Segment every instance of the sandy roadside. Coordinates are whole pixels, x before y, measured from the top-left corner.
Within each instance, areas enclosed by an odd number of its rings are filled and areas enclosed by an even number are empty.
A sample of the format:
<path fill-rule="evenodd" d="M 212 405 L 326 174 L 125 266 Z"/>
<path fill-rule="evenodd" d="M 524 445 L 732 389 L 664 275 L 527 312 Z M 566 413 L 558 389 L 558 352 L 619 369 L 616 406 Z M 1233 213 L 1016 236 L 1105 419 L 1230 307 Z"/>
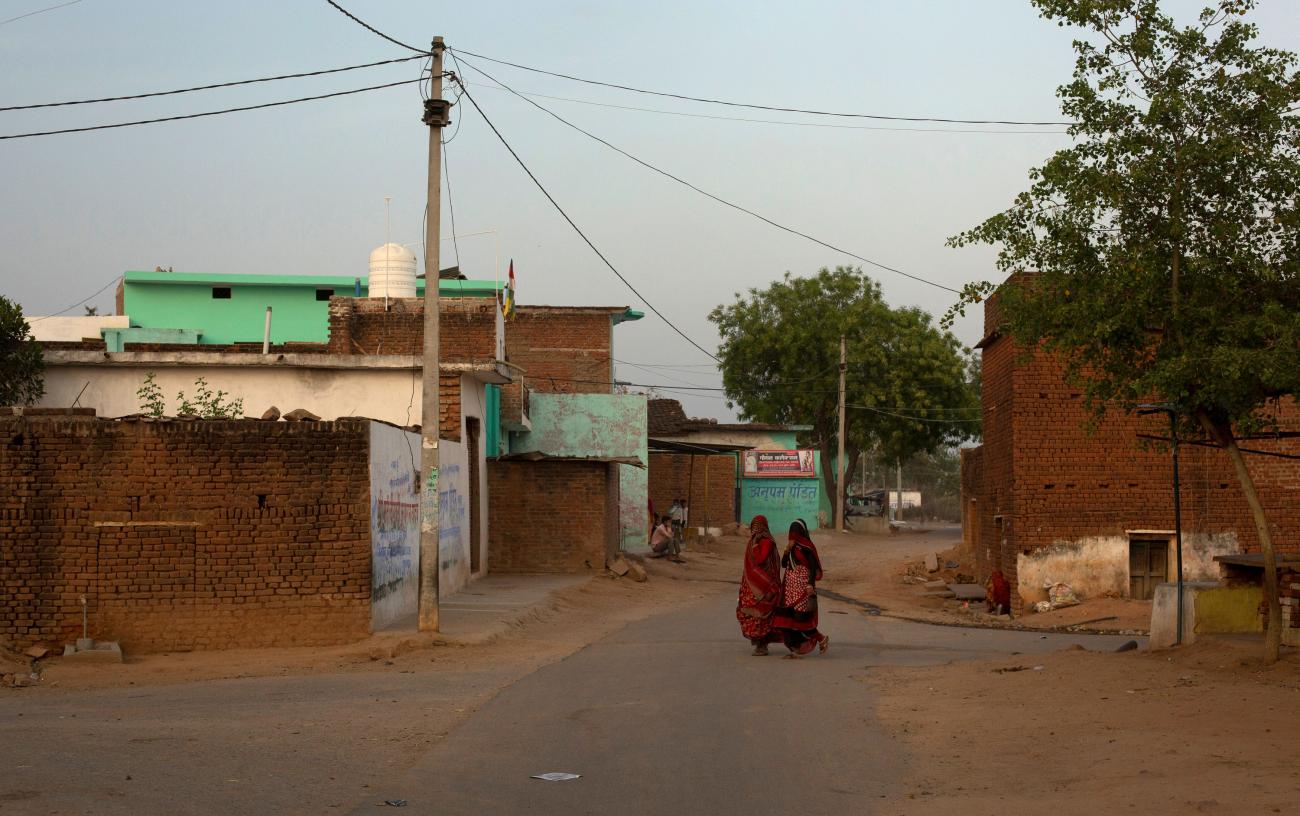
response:
<path fill-rule="evenodd" d="M 1293 650 L 1278 665 L 1262 666 L 1257 643 L 1228 640 L 1205 642 L 1174 652 L 1132 652 L 1117 654 L 1076 651 L 921 669 L 884 669 L 873 672 L 872 686 L 880 694 L 876 714 L 911 755 L 908 793 L 880 810 L 888 814 L 997 814 L 1031 812 L 1058 814 L 1137 813 L 1166 814 L 1206 813 L 1257 814 L 1300 812 L 1300 767 L 1296 763 L 1296 723 L 1300 721 L 1300 654 Z"/>

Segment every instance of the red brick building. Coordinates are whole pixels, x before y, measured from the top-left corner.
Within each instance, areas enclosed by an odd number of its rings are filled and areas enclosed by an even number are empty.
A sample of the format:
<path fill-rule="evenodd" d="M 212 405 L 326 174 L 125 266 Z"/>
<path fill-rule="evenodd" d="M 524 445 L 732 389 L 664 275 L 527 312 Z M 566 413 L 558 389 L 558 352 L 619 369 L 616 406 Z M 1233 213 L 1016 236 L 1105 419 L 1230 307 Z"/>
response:
<path fill-rule="evenodd" d="M 379 620 L 378 608 L 396 603 L 395 613 L 413 614 L 418 565 L 418 500 L 408 467 L 395 474 L 374 465 L 376 444 L 405 448 L 401 429 L 361 419 L 315 422 L 103 420 L 88 410 L 26 409 L 0 416 L 0 637 L 21 645 L 43 643 L 57 648 L 81 636 L 83 597 L 91 638 L 120 641 L 124 649 L 136 652 L 345 643 L 365 637 Z"/>
<path fill-rule="evenodd" d="M 1171 460 L 1168 449 L 1144 447 L 1138 433 L 1162 436 L 1169 432 L 1165 416 L 1135 417 L 1111 411 L 1089 428 L 1090 414 L 1079 391 L 1065 380 L 1060 362 L 1040 353 L 1026 359 L 1014 342 L 999 332 L 995 301 L 986 304 L 982 371 L 983 445 L 962 452 L 963 533 L 982 578 L 1000 569 L 1019 591 L 1013 594 L 1013 606 L 1044 599 L 1044 583 L 1067 582 L 1082 596 L 1150 597 L 1154 584 L 1175 578 Z M 1186 443 L 1181 449 L 1184 579 L 1215 580 L 1220 576 L 1214 555 L 1259 551 L 1254 525 L 1225 451 Z M 1300 552 L 1300 460 L 1257 455 L 1246 457 L 1272 524 L 1275 543 L 1281 551 Z M 1273 452 L 1300 453 L 1300 439 L 1254 440 L 1247 446 Z M 1300 416 L 1293 403 L 1280 407 L 1292 427 Z"/>

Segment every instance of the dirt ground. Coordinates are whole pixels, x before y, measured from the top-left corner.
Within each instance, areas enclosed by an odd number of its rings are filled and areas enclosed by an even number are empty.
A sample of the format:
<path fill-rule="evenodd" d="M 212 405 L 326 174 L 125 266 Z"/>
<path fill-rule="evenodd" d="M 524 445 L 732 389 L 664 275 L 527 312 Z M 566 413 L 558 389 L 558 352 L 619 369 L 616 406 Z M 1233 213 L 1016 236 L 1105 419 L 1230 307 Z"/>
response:
<path fill-rule="evenodd" d="M 925 762 L 914 767 L 907 781 L 913 791 L 881 812 L 922 816 L 960 812 L 974 816 L 1033 812 L 1061 815 L 1111 813 L 1182 814 L 1192 813 L 1257 814 L 1300 812 L 1300 781 L 1295 724 L 1300 721 L 1300 654 L 1293 650 L 1274 666 L 1261 666 L 1257 641 L 1214 640 L 1170 652 L 1103 653 L 1080 651 L 924 669 L 881 669 L 872 678 L 881 698 L 876 711 L 892 734 Z"/>
<path fill-rule="evenodd" d="M 975 573 L 968 556 L 960 547 L 960 527 L 953 525 L 941 525 L 893 534 L 845 534 L 823 531 L 817 534 L 818 546 L 834 553 L 833 570 L 829 567 L 825 587 L 841 594 L 875 603 L 891 616 L 939 624 L 1027 629 L 1067 629 L 1078 631 L 1143 634 L 1150 628 L 1151 603 L 1117 598 L 1088 598 L 1079 604 L 1043 613 L 1026 612 L 1012 619 L 984 614 L 983 603 L 964 604 L 928 594 L 923 585 L 904 582 L 909 573 L 918 579 L 954 581 L 963 576 L 968 580 Z M 936 553 L 941 569 L 931 574 L 922 566 L 926 554 Z"/>
<path fill-rule="evenodd" d="M 96 813 L 147 812 L 166 803 L 136 794 L 142 783 L 165 784 L 163 773 L 190 780 L 197 800 L 241 803 L 264 812 L 292 812 L 282 795 L 314 810 L 369 795 L 509 684 L 632 622 L 732 588 L 738 581 L 743 538 L 731 537 L 688 548 L 685 564 L 647 560 L 648 583 L 600 577 L 558 592 L 509 630 L 482 645 L 462 646 L 413 635 L 384 635 L 334 649 L 280 649 L 132 656 L 122 665 L 74 666 L 47 659 L 37 687 L 0 690 L 0 766 L 7 768 L 1 806 L 20 812 L 80 812 L 76 789 L 60 783 L 70 744 L 95 757 Z M 1300 656 L 1292 649 L 1276 667 L 1260 666 L 1255 642 L 1222 640 L 1162 653 L 1073 651 L 925 668 L 871 668 L 863 679 L 877 695 L 873 713 L 911 758 L 904 797 L 881 801 L 881 813 L 906 814 L 1035 812 L 1094 815 L 1105 810 L 1154 813 L 1300 813 L 1300 768 L 1296 764 L 1295 725 L 1300 722 Z M 892 615 L 953 623 L 963 618 L 901 580 L 909 562 L 955 545 L 954 530 L 892 536 L 815 535 L 827 569 L 823 589 L 876 604 Z M 1082 605 L 1073 620 L 1103 616 L 1104 605 Z M 309 795 L 289 782 L 310 779 Z"/>

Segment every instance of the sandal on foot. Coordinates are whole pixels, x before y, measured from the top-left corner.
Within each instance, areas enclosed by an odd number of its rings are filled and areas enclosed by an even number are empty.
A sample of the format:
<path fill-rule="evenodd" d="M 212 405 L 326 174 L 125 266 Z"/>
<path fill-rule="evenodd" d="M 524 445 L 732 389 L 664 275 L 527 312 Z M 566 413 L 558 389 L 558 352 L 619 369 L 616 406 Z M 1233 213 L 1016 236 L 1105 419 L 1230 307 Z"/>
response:
<path fill-rule="evenodd" d="M 824 655 L 827 651 L 829 646 L 829 640 L 830 640 L 828 636 L 823 636 L 819 646 L 819 653 Z"/>

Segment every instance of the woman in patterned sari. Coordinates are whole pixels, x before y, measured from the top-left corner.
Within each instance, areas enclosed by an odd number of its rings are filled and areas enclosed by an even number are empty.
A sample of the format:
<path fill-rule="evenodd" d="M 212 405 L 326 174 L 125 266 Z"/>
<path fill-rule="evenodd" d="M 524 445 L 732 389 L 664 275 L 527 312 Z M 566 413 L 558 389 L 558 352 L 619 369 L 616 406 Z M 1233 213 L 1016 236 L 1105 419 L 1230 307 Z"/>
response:
<path fill-rule="evenodd" d="M 822 577 L 821 563 L 815 546 L 809 536 L 806 523 L 801 518 L 790 525 L 789 542 L 780 563 L 785 570 L 781 603 L 773 617 L 773 630 L 780 635 L 790 653 L 788 657 L 795 658 L 811 653 L 815 647 L 825 654 L 829 645 L 829 637 L 817 631 L 818 615 L 815 585 Z"/>
<path fill-rule="evenodd" d="M 774 540 L 769 530 L 767 519 L 759 514 L 751 520 L 751 535 L 745 550 L 743 572 L 736 615 L 743 634 L 754 646 L 753 654 L 758 657 L 768 654 L 768 643 L 780 641 L 772 632 L 772 616 L 781 598 L 780 568 Z"/>

